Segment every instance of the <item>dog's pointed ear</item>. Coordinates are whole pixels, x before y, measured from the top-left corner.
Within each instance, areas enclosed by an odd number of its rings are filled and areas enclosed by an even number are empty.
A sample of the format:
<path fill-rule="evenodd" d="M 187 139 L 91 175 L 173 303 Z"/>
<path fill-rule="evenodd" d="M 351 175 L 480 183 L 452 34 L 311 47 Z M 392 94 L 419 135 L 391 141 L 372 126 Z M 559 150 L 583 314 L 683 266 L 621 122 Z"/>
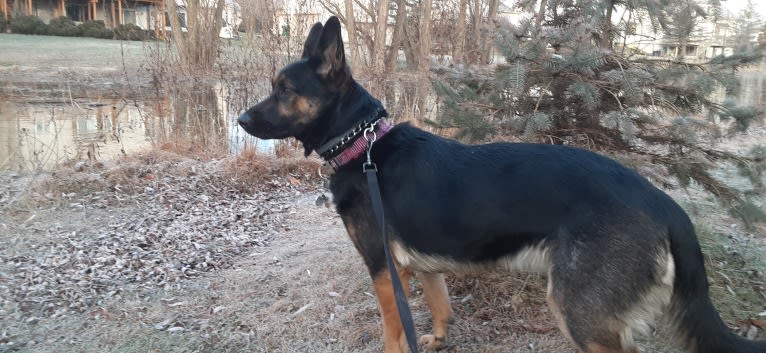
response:
<path fill-rule="evenodd" d="M 303 59 L 309 58 L 315 51 L 319 41 L 320 36 L 322 32 L 323 27 L 321 23 L 317 21 L 312 27 L 309 33 L 305 43 L 301 57 Z"/>
<path fill-rule="evenodd" d="M 320 75 L 327 76 L 334 76 L 337 74 L 346 72 L 346 65 L 344 48 L 341 33 L 341 24 L 337 17 L 333 16 L 328 19 L 323 28 L 317 45 L 315 49 L 315 53 L 321 60 L 321 64 L 317 71 Z"/>

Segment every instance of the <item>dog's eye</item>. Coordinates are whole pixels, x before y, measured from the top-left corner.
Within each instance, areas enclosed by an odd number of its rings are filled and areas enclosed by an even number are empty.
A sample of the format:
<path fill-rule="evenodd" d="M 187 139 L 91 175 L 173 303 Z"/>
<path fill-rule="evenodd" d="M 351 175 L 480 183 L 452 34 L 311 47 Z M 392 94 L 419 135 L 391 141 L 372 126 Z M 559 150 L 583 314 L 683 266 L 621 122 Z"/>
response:
<path fill-rule="evenodd" d="M 290 96 L 293 92 L 293 90 L 289 88 L 285 87 L 280 87 L 278 91 L 278 95 L 281 97 L 286 97 Z"/>

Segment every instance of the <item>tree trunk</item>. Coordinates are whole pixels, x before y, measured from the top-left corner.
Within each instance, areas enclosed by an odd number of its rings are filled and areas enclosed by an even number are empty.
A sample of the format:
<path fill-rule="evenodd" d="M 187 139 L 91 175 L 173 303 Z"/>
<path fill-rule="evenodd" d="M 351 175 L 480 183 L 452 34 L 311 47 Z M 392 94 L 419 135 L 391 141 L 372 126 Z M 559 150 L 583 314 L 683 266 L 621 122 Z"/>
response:
<path fill-rule="evenodd" d="M 418 66 L 421 71 L 427 71 L 430 67 L 431 41 L 431 24 L 432 0 L 422 0 L 420 6 L 421 6 L 419 28 L 419 64 Z"/>
<path fill-rule="evenodd" d="M 470 59 L 468 60 L 472 63 L 479 63 L 481 60 L 480 54 L 481 42 L 481 28 L 482 24 L 481 15 L 481 0 L 473 0 L 473 9 L 472 13 L 473 27 L 473 37 L 471 41 L 473 43 L 470 48 L 471 53 L 468 55 Z"/>
<path fill-rule="evenodd" d="M 482 46 L 481 51 L 482 63 L 489 64 L 492 60 L 492 55 L 494 44 L 493 36 L 493 32 L 486 28 L 482 34 Z M 488 13 L 486 26 L 489 27 L 490 25 L 490 21 L 494 21 L 499 7 L 500 2 L 497 0 L 490 0 L 489 3 Z"/>
<path fill-rule="evenodd" d="M 389 3 L 388 0 L 378 0 L 377 13 L 374 38 L 373 67 L 379 73 L 383 73 L 384 68 L 386 36 Z"/>
<path fill-rule="evenodd" d="M 467 8 L 468 0 L 460 0 L 459 7 L 459 12 L 457 20 L 456 29 L 456 35 L 453 52 L 453 62 L 457 63 L 461 63 L 465 62 L 464 53 L 466 37 L 466 20 Z"/>
<path fill-rule="evenodd" d="M 547 7 L 547 0 L 540 0 L 540 5 L 538 11 L 538 12 L 535 17 L 535 29 L 539 31 L 541 30 L 541 24 L 545 17 L 545 11 Z"/>
<path fill-rule="evenodd" d="M 186 0 L 187 20 L 187 30 L 186 35 L 182 35 L 178 40 L 182 40 L 186 42 L 185 46 L 187 50 L 183 52 L 178 51 L 188 58 L 187 61 L 191 67 L 196 67 L 196 65 L 200 60 L 200 54 L 196 47 L 199 45 L 199 32 L 194 30 L 200 26 L 200 11 L 199 0 Z"/>
<path fill-rule="evenodd" d="M 226 5 L 225 0 L 218 0 L 214 13 L 212 18 L 208 17 L 208 21 L 213 21 L 206 28 L 200 29 L 207 33 L 207 40 L 204 48 L 207 52 L 207 57 L 203 64 L 205 69 L 212 69 L 218 56 L 218 49 L 220 41 L 220 35 L 223 24 L 223 12 Z M 205 13 L 209 16 L 210 12 L 208 7 L 209 12 Z"/>
<path fill-rule="evenodd" d="M 601 39 L 601 46 L 603 49 L 607 49 L 611 51 L 613 49 L 612 36 L 613 32 L 611 19 L 614 6 L 614 0 L 611 0 L 607 2 L 606 14 L 603 20 Z"/>
<path fill-rule="evenodd" d="M 171 27 L 172 38 L 178 50 L 180 59 L 185 67 L 188 67 L 188 63 L 184 62 L 186 61 L 187 44 L 183 33 L 178 15 L 178 10 L 177 5 L 175 1 L 169 1 L 167 2 Z"/>
<path fill-rule="evenodd" d="M 353 0 L 345 0 L 346 25 L 346 29 L 348 34 L 348 45 L 350 53 L 351 63 L 351 67 L 357 69 L 359 68 L 358 49 L 356 37 L 356 23 L 354 15 L 353 6 Z"/>
<path fill-rule="evenodd" d="M 417 94 L 418 117 L 425 118 L 425 105 L 428 93 L 428 87 L 427 72 L 430 70 L 431 62 L 430 56 L 431 52 L 431 28 L 432 6 L 432 0 L 421 0 L 419 31 L 419 54 L 418 67 L 420 72 L 419 77 L 425 78 L 418 81 Z"/>
<path fill-rule="evenodd" d="M 415 69 L 418 67 L 419 51 L 419 47 L 417 42 L 417 38 L 418 34 L 413 32 L 415 31 L 410 24 L 405 23 L 403 27 L 403 33 L 402 48 L 404 52 L 406 61 L 406 65 L 408 69 Z"/>
<path fill-rule="evenodd" d="M 396 3 L 397 11 L 395 19 L 394 30 L 392 34 L 392 42 L 387 55 L 385 71 L 391 73 L 396 66 L 398 59 L 399 51 L 403 44 L 402 42 L 404 33 L 404 28 L 407 17 L 406 0 L 397 0 Z"/>

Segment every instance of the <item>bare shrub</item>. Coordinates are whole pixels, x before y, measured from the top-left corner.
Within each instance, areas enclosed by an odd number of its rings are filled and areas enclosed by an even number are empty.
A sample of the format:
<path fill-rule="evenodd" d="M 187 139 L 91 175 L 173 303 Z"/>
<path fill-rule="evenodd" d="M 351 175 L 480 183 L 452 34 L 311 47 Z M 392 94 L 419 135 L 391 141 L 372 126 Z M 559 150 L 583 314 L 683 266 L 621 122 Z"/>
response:
<path fill-rule="evenodd" d="M 225 0 L 208 1 L 194 0 L 183 0 L 187 16 L 187 33 L 183 31 L 179 16 L 169 16 L 172 30 L 172 40 L 177 49 L 179 63 L 186 73 L 204 73 L 209 71 L 213 66 L 217 57 L 220 31 L 223 25 L 223 19 L 222 15 L 225 8 Z M 167 4 L 171 15 L 179 12 L 175 1 L 168 1 Z"/>

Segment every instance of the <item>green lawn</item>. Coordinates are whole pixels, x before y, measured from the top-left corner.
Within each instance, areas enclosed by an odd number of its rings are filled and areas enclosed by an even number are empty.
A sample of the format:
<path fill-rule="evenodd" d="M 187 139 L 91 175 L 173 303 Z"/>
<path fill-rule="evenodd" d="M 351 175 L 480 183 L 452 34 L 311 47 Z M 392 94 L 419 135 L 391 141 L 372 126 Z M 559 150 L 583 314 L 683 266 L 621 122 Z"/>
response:
<path fill-rule="evenodd" d="M 28 67 L 43 68 L 86 68 L 119 69 L 123 68 L 123 52 L 126 65 L 132 68 L 137 67 L 145 59 L 144 46 L 153 44 L 155 42 L 138 42 L 76 37 L 44 36 L 38 35 L 0 34 L 0 67 L 17 67 L 24 68 Z"/>

